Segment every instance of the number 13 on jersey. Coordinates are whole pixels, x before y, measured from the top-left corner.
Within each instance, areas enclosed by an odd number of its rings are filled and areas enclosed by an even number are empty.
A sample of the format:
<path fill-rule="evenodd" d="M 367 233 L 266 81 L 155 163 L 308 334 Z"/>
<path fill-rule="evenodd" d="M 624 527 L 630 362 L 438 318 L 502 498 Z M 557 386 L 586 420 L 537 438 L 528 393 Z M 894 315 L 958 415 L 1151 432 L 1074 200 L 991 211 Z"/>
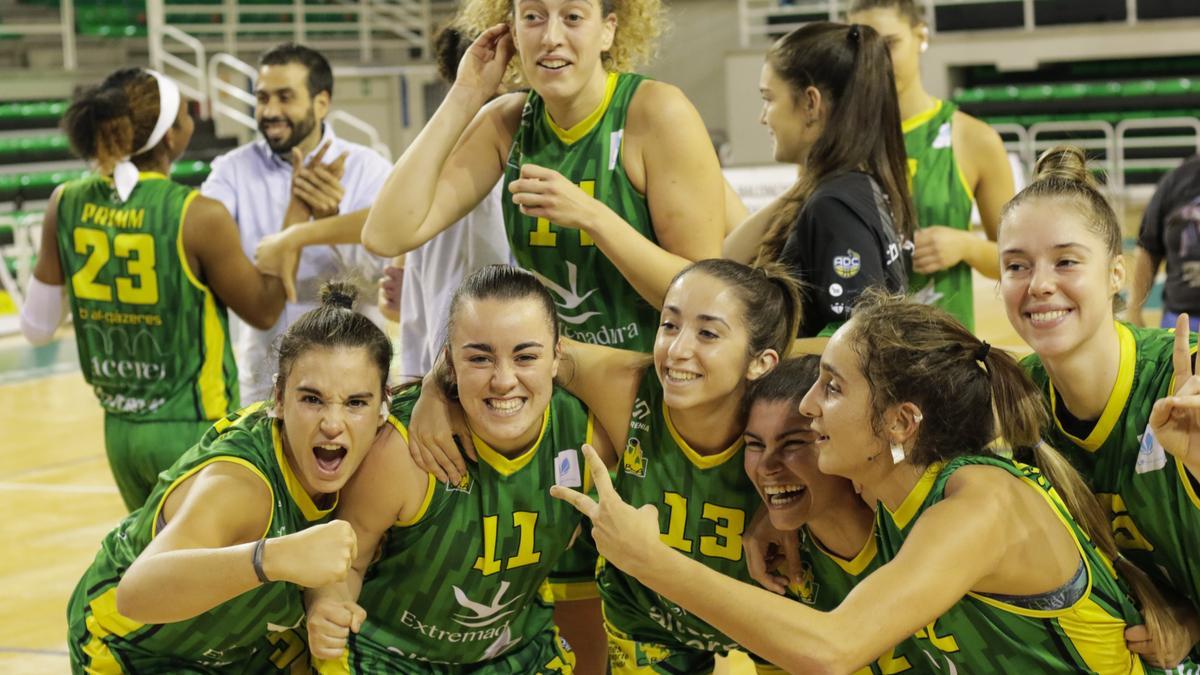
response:
<path fill-rule="evenodd" d="M 529 235 L 530 246 L 543 247 L 553 247 L 557 246 L 558 233 L 551 231 L 552 223 L 546 218 L 537 218 L 536 227 Z M 581 190 L 590 197 L 594 198 L 595 180 L 585 180 L 578 184 Z M 580 246 L 594 246 L 594 240 L 585 232 L 579 229 Z"/>

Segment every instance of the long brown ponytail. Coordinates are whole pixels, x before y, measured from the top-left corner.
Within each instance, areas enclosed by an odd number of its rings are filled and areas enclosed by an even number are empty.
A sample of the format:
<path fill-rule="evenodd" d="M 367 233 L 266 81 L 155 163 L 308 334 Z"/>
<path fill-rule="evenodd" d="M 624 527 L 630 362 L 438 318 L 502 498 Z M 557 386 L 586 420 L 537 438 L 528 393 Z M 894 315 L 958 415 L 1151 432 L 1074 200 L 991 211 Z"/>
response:
<path fill-rule="evenodd" d="M 809 86 L 816 87 L 828 103 L 829 112 L 824 131 L 810 151 L 800 179 L 783 195 L 787 205 L 772 218 L 754 263 L 777 260 L 799 212 L 817 186 L 829 178 L 851 171 L 865 171 L 879 184 L 887 200 L 895 232 L 903 239 L 911 240 L 917 222 L 908 187 L 906 156 L 890 56 L 886 44 L 876 31 L 867 26 L 815 22 L 790 32 L 774 44 L 767 54 L 767 63 L 788 86 L 795 98 Z"/>
<path fill-rule="evenodd" d="M 1175 642 L 1162 637 L 1184 631 L 1173 619 L 1165 599 L 1143 571 L 1121 557 L 1106 514 L 1080 474 L 1062 455 L 1040 440 L 1049 419 L 1038 389 L 1011 355 L 980 340 L 944 310 L 890 295 L 876 288 L 866 291 L 853 311 L 853 341 L 864 375 L 871 384 L 872 426 L 880 434 L 885 410 L 898 403 L 911 402 L 926 412 L 910 455 L 913 465 L 922 466 L 964 455 L 987 453 L 986 446 L 1000 436 L 1012 447 L 1015 459 L 1036 465 L 1062 499 L 1069 513 L 1096 547 L 1113 562 L 1134 593 L 1157 650 L 1161 653 L 1163 644 Z"/>

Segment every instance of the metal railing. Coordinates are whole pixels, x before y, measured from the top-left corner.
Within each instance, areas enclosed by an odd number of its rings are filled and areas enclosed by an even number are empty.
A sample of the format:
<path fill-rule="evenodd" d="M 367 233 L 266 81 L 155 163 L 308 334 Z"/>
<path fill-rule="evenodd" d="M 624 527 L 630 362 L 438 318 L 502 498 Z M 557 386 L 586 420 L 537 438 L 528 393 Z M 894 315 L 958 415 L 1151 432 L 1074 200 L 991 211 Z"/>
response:
<path fill-rule="evenodd" d="M 739 32 L 741 48 L 748 49 L 770 38 L 792 30 L 817 17 L 830 20 L 840 20 L 851 0 L 738 0 L 740 28 Z M 1007 5 L 1021 10 L 1022 21 L 1020 26 L 1005 26 L 1004 29 L 1034 31 L 1038 26 L 1034 0 L 915 0 L 926 9 L 924 14 L 931 31 L 938 32 L 935 8 L 942 7 L 986 4 L 993 9 Z M 1125 0 L 1125 25 L 1135 25 L 1139 23 L 1138 0 Z"/>
<path fill-rule="evenodd" d="M 254 67 L 230 54 L 218 53 L 212 56 L 207 65 L 206 80 L 209 88 L 206 97 L 210 104 L 212 117 L 227 119 L 248 130 L 257 131 L 257 123 L 252 112 L 257 101 L 251 91 L 258 72 Z M 390 162 L 392 157 L 391 150 L 373 125 L 343 110 L 334 110 L 326 117 L 326 121 L 336 128 L 347 127 L 364 136 L 367 144 Z"/>
<path fill-rule="evenodd" d="M 253 129 L 257 126 L 252 112 L 256 101 L 250 90 L 258 72 L 248 64 L 227 53 L 216 53 L 210 59 L 207 68 L 209 89 L 208 98 L 210 102 L 212 119 L 223 118 L 229 119 L 241 126 Z M 241 87 L 230 82 L 237 78 L 245 78 Z M 235 102 L 230 104 L 229 98 Z"/>
<path fill-rule="evenodd" d="M 234 0 L 226 0 L 221 4 L 164 4 L 164 0 L 147 0 L 148 17 L 153 12 L 169 12 L 171 25 L 195 37 L 213 51 L 236 54 L 286 40 L 301 42 L 321 51 L 354 50 L 363 64 L 374 61 L 379 47 L 393 47 L 420 60 L 427 60 L 431 54 L 431 39 L 435 18 L 447 15 L 446 6 L 453 7 L 453 0 L 344 0 L 336 5 L 299 0 L 286 4 L 242 4 Z M 331 20 L 328 15 L 340 15 L 343 19 Z"/>
<path fill-rule="evenodd" d="M 73 0 L 59 0 L 59 21 L 55 22 L 35 23 L 0 23 L 0 36 L 14 36 L 57 35 L 61 37 L 63 58 L 63 66 L 65 70 L 75 70 L 77 66 L 75 13 Z"/>

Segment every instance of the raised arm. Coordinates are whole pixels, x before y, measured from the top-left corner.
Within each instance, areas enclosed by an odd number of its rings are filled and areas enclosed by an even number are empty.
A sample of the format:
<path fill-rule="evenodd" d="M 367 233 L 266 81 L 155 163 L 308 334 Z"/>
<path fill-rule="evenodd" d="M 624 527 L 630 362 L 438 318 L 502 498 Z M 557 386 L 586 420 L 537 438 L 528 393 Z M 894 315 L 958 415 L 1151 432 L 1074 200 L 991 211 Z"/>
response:
<path fill-rule="evenodd" d="M 365 611 L 357 604 L 366 570 L 372 561 L 385 534 L 397 522 L 410 522 L 416 519 L 430 486 L 429 475 L 414 466 L 402 434 L 391 428 L 368 454 L 359 469 L 340 494 L 337 516 L 350 524 L 358 542 L 358 554 L 344 580 L 305 593 L 310 650 L 317 659 L 338 659 L 343 651 L 350 631 L 356 632 L 365 618 Z"/>
<path fill-rule="evenodd" d="M 362 242 L 370 252 L 383 256 L 394 256 L 412 250 L 463 217 L 485 197 L 502 175 L 506 151 L 519 118 L 525 95 L 511 94 L 484 105 L 497 89 L 514 49 L 506 26 L 501 24 L 481 34 L 471 46 L 460 64 L 457 79 L 437 111 L 395 164 L 369 213 L 362 235 Z"/>
<path fill-rule="evenodd" d="M 272 512 L 272 493 L 264 478 L 242 465 L 227 461 L 216 461 L 182 483 L 168 496 L 161 512 L 167 523 L 125 573 L 117 588 L 118 612 L 140 623 L 166 623 L 190 619 L 260 585 L 251 560 L 257 541 L 266 535 Z M 345 522 L 335 521 L 266 541 L 262 557 L 263 570 L 271 581 L 287 581 L 303 586 L 324 585 L 344 577 L 354 556 L 354 533 Z"/>
<path fill-rule="evenodd" d="M 201 283 L 205 283 L 229 308 L 255 328 L 265 330 L 274 325 L 283 309 L 285 300 L 284 286 L 279 278 L 261 273 L 242 252 L 237 225 L 224 206 L 216 200 L 197 194 L 188 209 L 183 226 L 184 249 L 190 260 L 185 262 L 191 267 L 193 262 L 198 266 L 192 268 Z"/>
<path fill-rule="evenodd" d="M 645 190 L 657 246 L 635 232 L 623 219 L 608 219 L 598 222 L 593 235 L 597 245 L 647 301 L 660 308 L 670 280 L 690 262 L 720 256 L 725 227 L 725 184 L 712 143 L 698 111 L 678 88 L 661 82 L 647 81 L 639 87 L 630 104 L 626 150 L 641 153 L 644 172 Z"/>

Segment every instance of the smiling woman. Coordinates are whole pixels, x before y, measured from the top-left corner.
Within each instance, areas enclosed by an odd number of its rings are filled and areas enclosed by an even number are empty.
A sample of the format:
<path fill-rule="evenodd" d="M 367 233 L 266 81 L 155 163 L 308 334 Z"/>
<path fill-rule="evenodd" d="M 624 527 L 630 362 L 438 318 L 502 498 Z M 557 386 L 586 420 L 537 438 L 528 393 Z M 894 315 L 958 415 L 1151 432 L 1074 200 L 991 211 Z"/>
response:
<path fill-rule="evenodd" d="M 769 128 L 775 160 L 800 166 L 800 178 L 785 193 L 738 226 L 724 241 L 725 256 L 744 262 L 780 262 L 805 286 L 805 302 L 800 337 L 827 336 L 847 318 L 857 298 L 869 287 L 880 286 L 897 293 L 906 287 L 907 261 L 901 251 L 910 246 L 916 221 L 909 193 L 903 140 L 887 47 L 876 31 L 866 26 L 813 22 L 780 38 L 767 52 L 759 87 L 764 102 L 760 122 Z"/>
<path fill-rule="evenodd" d="M 1168 412 L 1193 392 L 1195 341 L 1182 320 L 1174 330 L 1140 328 L 1114 319 L 1125 272 L 1118 219 L 1089 173 L 1083 151 L 1072 147 L 1056 147 L 1046 152 L 1038 161 L 1035 181 L 1004 207 L 999 236 L 1002 272 L 1001 289 L 1010 323 L 1035 352 L 1023 362 L 1042 393 L 1053 422 L 1046 438 L 1082 471 L 1105 503 L 1125 556 L 1159 579 L 1170 595 L 1200 611 L 1200 563 L 1193 553 L 1200 548 L 1200 503 L 1197 480 L 1200 475 L 1200 424 L 1182 411 Z"/>
<path fill-rule="evenodd" d="M 73 667 L 91 672 L 165 672 L 206 670 L 236 663 L 263 670 L 282 668 L 304 656 L 303 638 L 295 632 L 304 615 L 298 587 L 321 586 L 344 577 L 355 556 L 355 533 L 345 521 L 329 521 L 340 489 L 354 473 L 381 431 L 386 416 L 385 385 L 392 350 L 388 338 L 366 318 L 352 310 L 354 287 L 332 283 L 324 290 L 322 307 L 307 313 L 288 329 L 281 346 L 275 401 L 255 404 L 214 424 L 201 441 L 161 475 L 149 499 L 106 537 L 96 559 L 80 581 L 68 605 L 69 645 Z"/>
<path fill-rule="evenodd" d="M 604 433 L 581 402 L 553 383 L 559 362 L 558 323 L 549 293 L 530 272 L 499 265 L 485 267 L 468 276 L 451 301 L 447 333 L 445 390 L 462 405 L 470 431 L 462 438 L 480 458 L 444 483 L 414 466 L 408 445 L 414 435 L 407 428 L 424 387 L 406 388 L 391 401 L 392 423 L 401 433 L 371 453 L 359 474 L 345 490 L 338 512 L 357 532 L 360 552 L 347 581 L 309 593 L 308 640 L 321 673 L 429 673 L 429 662 L 482 669 L 495 675 L 573 671 L 575 656 L 563 647 L 555 626 L 551 574 L 576 535 L 582 518 L 547 492 L 555 484 L 581 485 L 581 464 L 577 449 L 586 443 L 599 447 L 610 463 L 616 463 Z"/>
<path fill-rule="evenodd" d="M 512 197 L 505 199 L 504 224 L 517 262 L 546 279 L 557 296 L 566 336 L 642 351 L 650 350 L 660 305 L 670 279 L 690 261 L 718 255 L 724 224 L 724 187 L 716 155 L 697 111 L 678 88 L 627 71 L 651 54 L 661 26 L 662 4 L 657 0 L 471 0 L 464 3 L 457 24 L 478 37 L 460 63 L 454 84 L 438 111 L 397 162 L 363 230 L 363 243 L 379 254 L 393 255 L 408 251 L 436 235 L 476 205 L 499 179 Z M 533 91 L 509 94 L 488 102 L 512 65 L 511 74 Z"/>
<path fill-rule="evenodd" d="M 727 577 L 676 548 L 669 533 L 660 536 L 660 519 L 629 498 L 621 482 L 614 489 L 604 472 L 593 471 L 600 502 L 567 490 L 554 490 L 591 516 L 596 543 L 605 560 L 687 610 L 686 616 L 707 620 L 759 655 L 792 672 L 849 672 L 867 665 L 899 643 L 920 662 L 940 671 L 991 672 L 999 660 L 1008 668 L 1043 673 L 1143 673 L 1145 667 L 1134 649 L 1153 655 L 1158 664 L 1173 666 L 1191 650 L 1188 634 L 1143 575 L 1116 555 L 1112 532 L 1078 474 L 1054 451 L 1038 442 L 1044 417 L 1037 393 L 1013 358 L 982 343 L 942 310 L 872 293 L 830 340 L 821 358 L 821 375 L 799 405 L 799 412 L 813 420 L 820 471 L 850 478 L 876 499 L 879 566 L 829 611 L 819 611 Z M 998 435 L 1012 444 L 1014 456 L 1037 462 L 1038 468 L 989 453 L 985 446 Z M 1126 645 L 1126 630 L 1145 618 L 1152 645 Z M 903 672 L 916 664 L 899 657 L 887 672 Z M 1127 584 L 1136 582 L 1136 601 Z"/>

